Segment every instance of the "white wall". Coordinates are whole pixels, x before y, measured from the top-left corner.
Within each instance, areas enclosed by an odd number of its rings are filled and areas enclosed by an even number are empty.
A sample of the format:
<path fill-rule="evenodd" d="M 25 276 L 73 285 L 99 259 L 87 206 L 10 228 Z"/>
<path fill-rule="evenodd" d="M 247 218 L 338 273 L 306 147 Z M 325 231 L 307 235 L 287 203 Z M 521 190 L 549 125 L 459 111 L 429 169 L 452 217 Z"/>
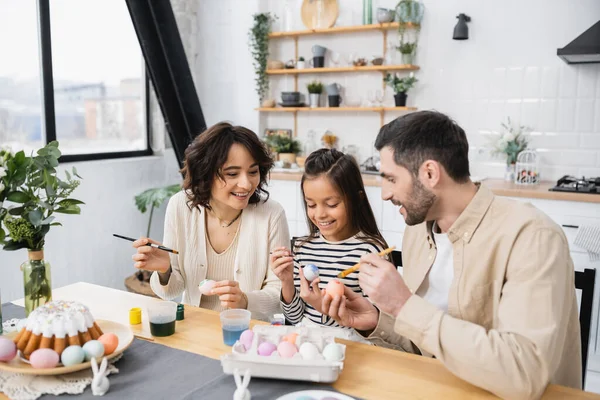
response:
<path fill-rule="evenodd" d="M 555 179 L 566 173 L 600 177 L 600 64 L 584 65 L 568 65 L 556 56 L 556 49 L 565 45 L 600 19 L 600 2 L 596 0 L 507 0 L 503 1 L 453 0 L 438 1 L 424 0 L 426 8 L 417 58 L 419 84 L 409 95 L 409 104 L 424 109 L 433 108 L 452 115 L 467 132 L 472 148 L 472 175 L 502 177 L 504 169 L 503 161 L 491 158 L 483 147 L 487 145 L 486 132 L 500 129 L 500 123 L 507 116 L 535 128 L 532 146 L 542 153 L 543 179 Z M 320 133 L 328 128 L 341 137 L 341 145 L 359 144 L 363 158 L 372 154 L 371 147 L 379 128 L 379 114 L 357 113 L 299 114 L 298 126 L 299 138 L 303 139 L 310 128 Z M 230 79 L 240 71 L 249 77 L 247 55 L 239 53 L 239 40 L 244 40 L 251 17 L 235 9 L 226 27 L 234 30 L 217 27 L 220 37 L 218 46 L 206 43 L 211 49 L 208 54 L 222 50 L 222 43 L 229 43 L 226 52 L 237 59 L 233 64 L 222 63 L 202 66 L 202 76 Z M 353 51 L 366 57 L 382 54 L 382 35 L 378 31 L 358 34 L 331 35 L 300 37 L 299 54 L 309 59 L 311 45 L 318 43 L 343 54 Z M 346 73 L 315 76 L 301 76 L 298 88 L 306 94 L 306 83 L 316 77 L 326 83 L 337 82 L 346 87 L 346 96 L 366 99 L 367 91 L 381 89 L 381 74 Z M 243 96 L 244 100 L 240 110 L 235 99 L 230 110 L 220 110 L 227 115 L 249 115 L 257 104 L 253 79 L 236 80 L 233 86 L 206 87 L 214 104 L 223 104 L 232 92 Z M 362 0 L 340 0 L 339 25 L 361 24 Z M 473 20 L 469 23 L 470 39 L 466 41 L 454 41 L 451 36 L 459 12 L 467 13 Z M 294 57 L 293 39 L 271 41 L 272 58 L 286 61 Z M 259 128 L 293 128 L 292 115 L 264 114 Z M 272 77 L 271 95 L 278 100 L 280 91 L 293 89 L 293 77 Z M 265 0 L 266 9 L 281 17 L 275 29 L 280 29 L 285 1 Z M 300 17 L 301 0 L 290 0 L 294 7 L 294 29 L 304 29 Z M 199 9 L 226 12 L 227 7 L 219 2 L 201 2 Z M 398 0 L 374 0 L 374 6 L 394 7 Z M 214 24 L 203 24 L 200 36 L 214 29 Z M 386 105 L 394 105 L 390 89 L 386 91 Z M 397 32 L 390 32 L 389 38 L 397 37 Z M 399 115 L 390 113 L 387 120 Z"/>
<path fill-rule="evenodd" d="M 52 274 L 52 286 L 56 288 L 79 281 L 83 281 L 125 290 L 123 283 L 125 278 L 135 272 L 131 258 L 133 251 L 131 243 L 112 237 L 113 232 L 134 237 L 146 234 L 148 214 L 140 214 L 135 205 L 134 196 L 146 189 L 179 182 L 178 167 L 173 152 L 167 152 L 165 156 L 157 156 L 138 158 L 85 162 L 61 165 L 60 170 L 61 177 L 65 168 L 70 169 L 74 164 L 83 179 L 80 186 L 73 192 L 73 197 L 86 202 L 81 207 L 81 215 L 57 215 L 57 221 L 62 222 L 63 227 L 52 227 L 46 238 L 45 258 L 51 264 Z M 27 259 L 27 250 L 9 252 L 0 250 L 0 294 L 2 302 L 10 301 L 23 297 L 23 278 L 18 266 Z M 154 213 L 151 237 L 162 239 L 165 205 Z"/>

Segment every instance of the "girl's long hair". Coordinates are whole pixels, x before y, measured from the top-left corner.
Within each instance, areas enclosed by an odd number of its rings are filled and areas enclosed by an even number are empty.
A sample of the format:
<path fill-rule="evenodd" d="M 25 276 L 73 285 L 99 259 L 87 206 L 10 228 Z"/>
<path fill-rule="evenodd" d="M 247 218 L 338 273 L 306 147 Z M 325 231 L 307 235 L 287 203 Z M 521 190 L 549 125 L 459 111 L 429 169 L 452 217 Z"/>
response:
<path fill-rule="evenodd" d="M 300 246 L 310 239 L 319 236 L 319 229 L 308 216 L 304 190 L 304 181 L 314 179 L 324 175 L 334 187 L 342 196 L 348 215 L 348 220 L 354 229 L 361 233 L 358 238 L 372 244 L 387 248 L 386 242 L 378 229 L 374 215 L 366 194 L 359 166 L 353 157 L 337 150 L 324 148 L 311 153 L 305 162 L 304 171 L 301 181 L 302 198 L 306 217 L 310 232 L 308 236 L 300 238 Z M 292 252 L 297 245 L 292 244 Z"/>

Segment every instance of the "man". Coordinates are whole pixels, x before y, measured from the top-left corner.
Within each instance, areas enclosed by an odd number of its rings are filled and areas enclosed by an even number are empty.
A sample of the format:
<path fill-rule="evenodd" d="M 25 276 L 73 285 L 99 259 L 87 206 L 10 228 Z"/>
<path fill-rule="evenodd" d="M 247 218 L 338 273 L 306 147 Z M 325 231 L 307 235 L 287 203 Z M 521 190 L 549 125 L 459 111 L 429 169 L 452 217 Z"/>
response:
<path fill-rule="evenodd" d="M 467 139 L 463 129 L 445 115 L 430 110 L 401 116 L 382 128 L 374 144 L 381 155 L 382 197 L 398 206 L 407 224 L 403 239 L 402 253 L 404 269 L 401 277 L 394 265 L 373 254 L 362 256 L 359 278 L 360 285 L 373 303 L 347 290 L 342 297 L 323 296 L 323 311 L 343 325 L 353 327 L 375 343 L 438 358 L 454 375 L 504 398 L 539 398 L 549 383 L 581 388 L 581 348 L 573 266 L 566 239 L 561 229 L 545 215 L 529 204 L 494 196 L 491 190 L 470 180 Z"/>

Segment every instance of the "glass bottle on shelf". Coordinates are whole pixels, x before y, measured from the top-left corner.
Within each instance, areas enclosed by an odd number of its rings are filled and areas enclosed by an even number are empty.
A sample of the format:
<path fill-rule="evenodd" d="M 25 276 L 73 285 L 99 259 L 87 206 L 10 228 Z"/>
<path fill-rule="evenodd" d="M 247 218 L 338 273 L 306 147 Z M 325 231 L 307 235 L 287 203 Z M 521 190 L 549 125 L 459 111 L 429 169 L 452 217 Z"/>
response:
<path fill-rule="evenodd" d="M 283 27 L 283 31 L 289 32 L 293 30 L 293 21 L 292 6 L 290 3 L 291 0 L 285 0 L 284 6 L 283 17 Z"/>
<path fill-rule="evenodd" d="M 312 129 L 307 132 L 307 137 L 305 141 L 303 149 L 304 155 L 306 157 L 307 157 L 314 151 L 318 149 L 316 142 L 316 132 Z"/>
<path fill-rule="evenodd" d="M 368 25 L 373 23 L 372 14 L 372 0 L 363 0 L 363 23 L 364 25 Z"/>

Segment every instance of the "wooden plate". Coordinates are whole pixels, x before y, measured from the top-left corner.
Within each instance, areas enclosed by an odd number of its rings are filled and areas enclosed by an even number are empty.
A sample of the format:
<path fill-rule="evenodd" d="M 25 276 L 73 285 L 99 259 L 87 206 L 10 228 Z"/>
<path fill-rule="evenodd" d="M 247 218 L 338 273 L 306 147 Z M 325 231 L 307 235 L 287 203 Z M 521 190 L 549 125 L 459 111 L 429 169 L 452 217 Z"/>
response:
<path fill-rule="evenodd" d="M 318 1 L 323 1 L 322 22 L 320 28 L 329 28 L 334 25 L 339 13 L 338 0 L 304 0 L 301 7 L 301 17 L 304 25 L 309 29 L 317 29 L 317 23 L 316 19 L 318 10 L 317 5 Z"/>
<path fill-rule="evenodd" d="M 29 375 L 57 375 L 70 373 L 86 369 L 91 367 L 91 361 L 67 367 L 61 366 L 49 369 L 35 369 L 28 363 L 24 361 L 17 355 L 13 360 L 7 363 L 0 362 L 0 371 L 4 371 Z M 134 338 L 133 333 L 129 327 L 119 323 L 105 320 L 95 320 L 104 333 L 113 333 L 118 336 L 119 341 L 117 349 L 111 354 L 105 357 L 109 360 L 124 352 L 131 344 Z M 17 331 L 6 335 L 6 336 L 11 339 L 17 335 Z"/>

